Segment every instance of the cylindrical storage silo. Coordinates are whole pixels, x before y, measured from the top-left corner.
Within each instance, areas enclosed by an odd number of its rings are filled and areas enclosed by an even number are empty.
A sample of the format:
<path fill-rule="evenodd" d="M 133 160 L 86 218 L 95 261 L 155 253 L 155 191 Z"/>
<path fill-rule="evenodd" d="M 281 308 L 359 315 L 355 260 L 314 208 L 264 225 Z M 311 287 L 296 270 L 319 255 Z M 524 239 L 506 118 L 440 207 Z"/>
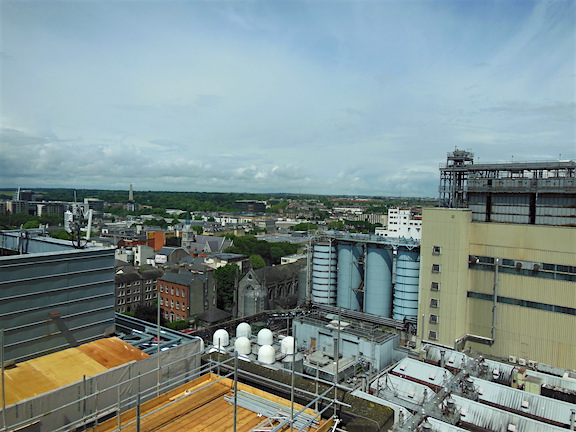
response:
<path fill-rule="evenodd" d="M 386 317 L 391 317 L 392 293 L 392 250 L 369 244 L 366 251 L 365 268 L 364 301 L 364 312 Z"/>
<path fill-rule="evenodd" d="M 308 280 L 308 265 L 302 268 L 299 272 L 298 277 L 298 305 L 300 306 L 304 304 L 306 299 L 307 294 Z"/>
<path fill-rule="evenodd" d="M 312 271 L 312 301 L 321 304 L 335 305 L 337 292 L 336 280 L 337 274 L 337 261 L 336 248 L 331 244 L 317 244 L 313 246 Z"/>
<path fill-rule="evenodd" d="M 362 248 L 360 244 L 344 242 L 338 244 L 337 277 L 337 306 L 347 309 L 354 310 L 360 310 L 360 295 L 358 291 L 362 281 L 362 277 L 359 262 L 362 252 Z"/>
<path fill-rule="evenodd" d="M 394 313 L 393 318 L 399 320 L 403 320 L 404 318 L 417 319 L 418 309 L 419 280 L 420 258 L 420 253 L 416 250 L 410 250 L 403 248 L 398 249 L 396 264 L 396 281 L 394 293 Z"/>

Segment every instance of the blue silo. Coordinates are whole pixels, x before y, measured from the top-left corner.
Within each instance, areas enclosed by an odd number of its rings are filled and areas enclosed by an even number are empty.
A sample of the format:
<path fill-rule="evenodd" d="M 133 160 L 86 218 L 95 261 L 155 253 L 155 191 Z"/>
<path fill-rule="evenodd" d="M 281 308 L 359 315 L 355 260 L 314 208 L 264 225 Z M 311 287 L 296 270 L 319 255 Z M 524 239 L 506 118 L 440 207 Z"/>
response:
<path fill-rule="evenodd" d="M 338 260 L 337 283 L 337 306 L 347 309 L 360 311 L 360 295 L 358 291 L 362 282 L 362 275 L 359 262 L 362 254 L 362 248 L 360 244 L 344 242 L 338 244 Z"/>
<path fill-rule="evenodd" d="M 317 244 L 313 246 L 312 269 L 312 301 L 321 304 L 336 305 L 337 285 L 336 286 L 337 268 L 337 256 L 335 246 L 330 243 L 326 244 Z"/>
<path fill-rule="evenodd" d="M 396 264 L 396 281 L 394 293 L 394 319 L 403 320 L 404 318 L 417 319 L 418 308 L 420 253 L 416 250 L 410 250 L 403 248 L 398 249 Z"/>
<path fill-rule="evenodd" d="M 392 295 L 392 267 L 393 263 L 391 250 L 373 245 L 368 245 L 366 253 L 365 267 L 364 308 L 364 312 L 386 317 L 391 317 Z"/>

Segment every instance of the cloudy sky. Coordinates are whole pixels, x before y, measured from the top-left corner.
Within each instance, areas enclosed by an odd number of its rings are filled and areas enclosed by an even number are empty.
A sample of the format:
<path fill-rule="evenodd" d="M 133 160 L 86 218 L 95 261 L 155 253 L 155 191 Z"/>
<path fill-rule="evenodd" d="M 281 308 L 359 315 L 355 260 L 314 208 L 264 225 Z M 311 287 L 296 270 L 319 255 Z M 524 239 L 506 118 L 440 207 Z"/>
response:
<path fill-rule="evenodd" d="M 128 189 L 131 182 L 136 190 L 278 192 L 362 195 L 437 196 L 438 166 L 455 147 L 473 151 L 479 161 L 576 159 L 576 2 L 569 0 L 236 0 L 232 1 L 166 0 L 17 1 L 0 0 L 1 94 L 0 187 L 54 187 Z"/>

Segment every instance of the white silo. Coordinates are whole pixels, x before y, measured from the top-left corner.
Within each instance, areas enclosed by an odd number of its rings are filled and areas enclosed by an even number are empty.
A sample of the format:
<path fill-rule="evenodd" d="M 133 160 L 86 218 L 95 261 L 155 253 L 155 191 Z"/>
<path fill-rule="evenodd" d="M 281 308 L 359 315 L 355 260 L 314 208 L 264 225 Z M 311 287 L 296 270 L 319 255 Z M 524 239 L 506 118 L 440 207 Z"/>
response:
<path fill-rule="evenodd" d="M 273 335 L 272 331 L 266 328 L 262 328 L 258 333 L 257 337 L 257 341 L 258 345 L 262 346 L 267 345 L 272 345 L 273 341 Z"/>
<path fill-rule="evenodd" d="M 214 332 L 213 339 L 213 345 L 216 347 L 226 347 L 230 344 L 228 332 L 224 329 L 219 329 Z"/>
<path fill-rule="evenodd" d="M 242 336 L 237 338 L 234 344 L 234 348 L 236 352 L 240 355 L 249 355 L 251 352 L 251 343 L 249 339 L 246 337 Z"/>
<path fill-rule="evenodd" d="M 275 359 L 276 353 L 274 348 L 270 345 L 264 345 L 259 348 L 258 355 L 258 361 L 265 364 L 271 364 L 275 363 Z"/>
<path fill-rule="evenodd" d="M 251 331 L 251 327 L 249 323 L 243 322 L 239 324 L 238 324 L 236 328 L 236 337 L 243 337 L 250 338 L 252 334 Z"/>

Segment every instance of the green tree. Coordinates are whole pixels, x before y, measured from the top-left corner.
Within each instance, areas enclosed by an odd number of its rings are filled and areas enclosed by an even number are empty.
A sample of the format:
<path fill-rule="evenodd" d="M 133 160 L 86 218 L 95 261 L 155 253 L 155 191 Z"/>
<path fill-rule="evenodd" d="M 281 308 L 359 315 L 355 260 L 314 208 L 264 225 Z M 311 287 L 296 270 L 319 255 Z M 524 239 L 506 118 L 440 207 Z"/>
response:
<path fill-rule="evenodd" d="M 345 230 L 345 226 L 346 227 L 343 221 L 337 220 L 339 221 L 333 221 L 328 224 L 328 229 L 331 230 Z"/>
<path fill-rule="evenodd" d="M 149 322 L 153 324 L 157 324 L 158 312 L 157 306 L 145 305 L 141 305 L 136 308 L 134 312 L 134 316 L 139 319 Z M 161 314 L 160 319 L 160 326 L 166 326 L 166 322 L 165 318 Z"/>
<path fill-rule="evenodd" d="M 302 231 L 315 230 L 319 227 L 316 224 L 308 222 L 302 222 L 292 227 L 293 232 L 294 231 Z"/>
<path fill-rule="evenodd" d="M 40 223 L 38 220 L 30 220 L 24 224 L 23 225 L 23 229 L 29 229 L 38 228 Z"/>
<path fill-rule="evenodd" d="M 217 307 L 224 310 L 231 310 L 234 303 L 234 294 L 237 287 L 237 279 L 239 275 L 239 269 L 237 265 L 233 264 L 228 264 L 217 269 L 213 272 L 216 283 L 217 295 Z"/>
<path fill-rule="evenodd" d="M 257 254 L 252 254 L 249 258 L 250 261 L 253 269 L 257 269 L 261 268 L 266 267 L 266 263 L 262 256 Z"/>
<path fill-rule="evenodd" d="M 201 226 L 197 225 L 193 225 L 192 228 L 196 233 L 200 235 L 203 234 L 204 230 L 205 229 Z"/>

